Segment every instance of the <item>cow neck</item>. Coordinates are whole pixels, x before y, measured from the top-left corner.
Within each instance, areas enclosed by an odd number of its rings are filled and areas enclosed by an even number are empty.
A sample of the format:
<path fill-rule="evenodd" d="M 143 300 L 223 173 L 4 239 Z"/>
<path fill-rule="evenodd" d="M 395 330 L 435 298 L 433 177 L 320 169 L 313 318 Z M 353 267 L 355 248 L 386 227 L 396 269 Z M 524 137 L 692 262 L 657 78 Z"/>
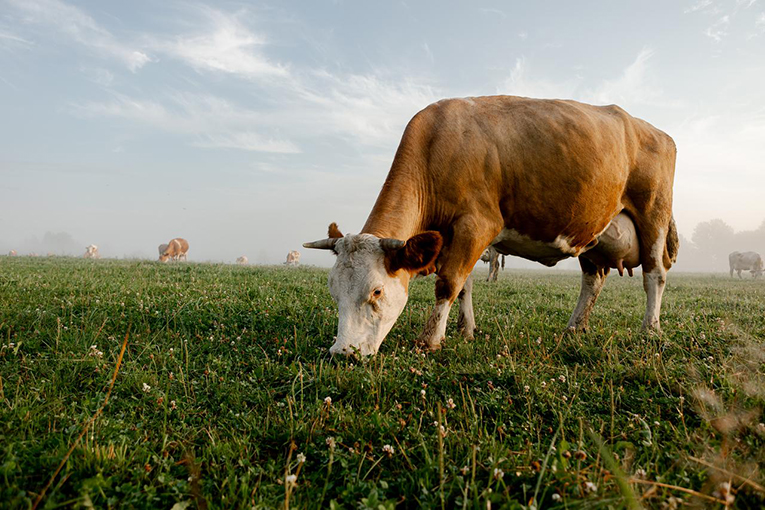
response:
<path fill-rule="evenodd" d="M 381 238 L 391 238 L 405 240 L 423 231 L 425 207 L 422 186 L 414 179 L 402 177 L 403 172 L 396 172 L 392 169 L 364 226 L 361 233 L 369 233 Z"/>

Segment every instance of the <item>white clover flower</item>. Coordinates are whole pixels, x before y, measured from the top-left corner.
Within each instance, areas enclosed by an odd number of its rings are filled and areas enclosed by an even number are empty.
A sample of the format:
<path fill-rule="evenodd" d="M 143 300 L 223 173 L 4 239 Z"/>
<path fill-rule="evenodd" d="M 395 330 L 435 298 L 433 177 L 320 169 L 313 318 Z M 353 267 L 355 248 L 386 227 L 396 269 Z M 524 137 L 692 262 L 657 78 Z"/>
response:
<path fill-rule="evenodd" d="M 328 396 L 324 398 L 324 402 L 327 406 L 331 406 L 332 402 L 332 398 Z"/>
<path fill-rule="evenodd" d="M 469 471 L 469 466 L 466 465 L 461 468 L 460 469 L 461 474 L 464 476 L 466 476 Z"/>
<path fill-rule="evenodd" d="M 423 388 L 420 392 L 421 397 L 424 398 L 425 398 L 426 394 L 425 388 L 424 390 Z"/>
<path fill-rule="evenodd" d="M 170 400 L 171 410 L 173 410 L 177 409 L 176 401 L 174 400 Z"/>
<path fill-rule="evenodd" d="M 306 462 L 306 458 L 305 454 L 301 453 L 298 453 L 296 457 L 298 463 L 302 464 Z"/>
<path fill-rule="evenodd" d="M 327 437 L 326 441 L 325 441 L 329 448 L 334 450 L 336 445 L 336 443 L 334 437 Z"/>
<path fill-rule="evenodd" d="M 495 468 L 493 471 L 493 477 L 498 480 L 503 478 L 504 476 L 504 472 L 503 470 L 499 468 Z"/>
<path fill-rule="evenodd" d="M 531 391 L 530 390 L 530 386 L 526 385 L 524 387 L 524 391 L 527 392 Z"/>
<path fill-rule="evenodd" d="M 566 376 L 564 375 L 560 375 L 558 379 L 562 382 L 565 383 L 566 381 Z"/>
<path fill-rule="evenodd" d="M 587 480 L 584 484 L 584 489 L 585 493 L 589 493 L 596 492 L 597 490 L 597 485 L 592 482 L 588 481 Z"/>
<path fill-rule="evenodd" d="M 385 453 L 389 456 L 392 456 L 395 452 L 395 448 L 388 444 L 385 444 L 382 449 L 384 453 Z"/>
<path fill-rule="evenodd" d="M 285 476 L 285 484 L 288 486 L 292 486 L 296 485 L 297 476 L 293 474 L 292 474 Z"/>
<path fill-rule="evenodd" d="M 456 408 L 456 404 L 454 402 L 452 398 L 449 398 L 446 404 L 446 406 L 448 409 L 452 409 Z"/>
<path fill-rule="evenodd" d="M 546 386 L 547 385 L 545 381 L 542 381 L 540 385 L 541 385 L 542 388 L 545 388 Z"/>
<path fill-rule="evenodd" d="M 149 392 L 151 390 L 151 386 L 143 382 L 142 389 L 145 392 Z"/>
<path fill-rule="evenodd" d="M 557 493 L 553 493 L 551 497 L 553 501 L 557 501 L 556 502 L 561 500 L 561 495 Z"/>

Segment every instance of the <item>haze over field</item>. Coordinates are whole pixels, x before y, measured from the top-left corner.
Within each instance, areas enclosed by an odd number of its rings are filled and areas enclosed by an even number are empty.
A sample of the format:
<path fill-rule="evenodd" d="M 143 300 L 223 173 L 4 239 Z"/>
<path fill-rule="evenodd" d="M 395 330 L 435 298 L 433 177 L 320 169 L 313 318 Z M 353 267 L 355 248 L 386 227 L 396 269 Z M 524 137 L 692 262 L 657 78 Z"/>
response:
<path fill-rule="evenodd" d="M 363 2 L 65 2 L 57 0 L 0 0 L 0 252 L 51 251 L 81 255 L 87 244 L 96 243 L 104 257 L 156 257 L 156 245 L 180 235 L 191 241 L 190 259 L 231 261 L 245 253 L 253 263 L 281 263 L 288 251 L 324 235 L 328 222 L 337 221 L 345 233 L 360 230 L 384 179 L 406 122 L 421 108 L 443 97 L 500 94 L 570 98 L 598 104 L 615 103 L 672 135 L 678 146 L 674 211 L 682 236 L 703 241 L 684 253 L 710 257 L 704 244 L 712 238 L 693 234 L 698 223 L 720 218 L 730 226 L 714 230 L 735 249 L 765 249 L 765 2 L 754 0 L 551 3 Z M 301 249 L 303 263 L 329 265 L 333 259 L 326 253 Z M 724 270 L 716 253 L 709 269 Z"/>

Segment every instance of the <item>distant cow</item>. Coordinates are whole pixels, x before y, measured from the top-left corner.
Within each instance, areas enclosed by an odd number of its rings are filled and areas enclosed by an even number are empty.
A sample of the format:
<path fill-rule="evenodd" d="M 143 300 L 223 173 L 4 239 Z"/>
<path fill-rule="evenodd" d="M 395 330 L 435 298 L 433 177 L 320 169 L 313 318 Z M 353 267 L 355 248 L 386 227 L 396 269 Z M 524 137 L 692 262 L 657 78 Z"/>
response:
<path fill-rule="evenodd" d="M 763 261 L 760 255 L 754 252 L 735 252 L 729 254 L 730 276 L 732 277 L 735 270 L 740 278 L 742 279 L 741 272 L 748 270 L 755 279 L 763 273 Z"/>
<path fill-rule="evenodd" d="M 293 250 L 288 253 L 285 264 L 289 266 L 299 266 L 300 254 L 297 250 Z"/>
<path fill-rule="evenodd" d="M 15 250 L 10 250 L 8 254 L 8 256 L 14 257 L 17 256 L 17 251 Z"/>
<path fill-rule="evenodd" d="M 173 238 L 167 245 L 164 251 L 160 253 L 159 259 L 161 262 L 165 262 L 169 260 L 179 261 L 181 260 L 185 261 L 187 258 L 187 254 L 189 247 L 188 242 L 182 238 Z"/>
<path fill-rule="evenodd" d="M 164 244 L 160 244 L 158 248 L 158 252 L 160 256 L 166 251 L 169 245 L 166 243 L 162 243 Z"/>
<path fill-rule="evenodd" d="M 248 263 L 248 259 L 245 255 L 241 256 L 236 259 L 236 263 L 240 265 L 247 265 Z"/>
<path fill-rule="evenodd" d="M 482 255 L 480 259 L 481 261 L 489 263 L 489 274 L 486 281 L 497 281 L 498 273 L 500 265 L 500 254 L 493 246 L 489 246 Z M 505 255 L 501 255 L 501 267 L 504 268 L 505 264 Z"/>
<path fill-rule="evenodd" d="M 83 256 L 84 258 L 95 259 L 100 259 L 100 256 L 97 245 L 92 244 L 88 246 L 87 245 L 85 254 Z"/>

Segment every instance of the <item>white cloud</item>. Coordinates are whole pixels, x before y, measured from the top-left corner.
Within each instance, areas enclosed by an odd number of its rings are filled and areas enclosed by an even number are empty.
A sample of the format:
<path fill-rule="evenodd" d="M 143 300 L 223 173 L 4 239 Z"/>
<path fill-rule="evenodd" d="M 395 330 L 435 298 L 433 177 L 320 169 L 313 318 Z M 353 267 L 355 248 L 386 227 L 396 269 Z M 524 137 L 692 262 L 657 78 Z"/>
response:
<path fill-rule="evenodd" d="M 95 67 L 81 66 L 80 70 L 89 80 L 103 87 L 108 87 L 112 85 L 115 77 L 113 73 L 106 69 Z"/>
<path fill-rule="evenodd" d="M 412 116 L 425 106 L 440 98 L 440 93 L 431 87 L 403 77 L 393 83 L 372 75 L 334 75 L 326 72 L 315 74 L 317 81 L 312 85 L 313 93 L 306 88 L 300 94 L 315 113 L 316 128 L 325 130 L 341 136 L 354 139 L 358 142 L 367 145 L 388 147 L 399 139 L 406 124 Z"/>
<path fill-rule="evenodd" d="M 147 125 L 163 131 L 192 137 L 191 145 L 207 148 L 230 148 L 251 151 L 281 153 L 297 153 L 301 150 L 293 142 L 259 134 L 254 129 L 258 127 L 272 131 L 273 117 L 240 107 L 220 98 L 211 95 L 173 94 L 168 98 L 167 105 L 152 101 L 138 100 L 125 95 L 115 93 L 112 100 L 107 102 L 92 102 L 70 105 L 68 110 L 75 115 L 84 118 L 115 117 Z"/>
<path fill-rule="evenodd" d="M 480 11 L 485 14 L 492 16 L 499 16 L 503 19 L 504 19 L 508 18 L 505 12 L 499 9 L 493 8 L 480 8 Z"/>
<path fill-rule="evenodd" d="M 0 46 L 8 46 L 12 45 L 17 46 L 29 47 L 34 44 L 30 41 L 12 33 L 4 29 L 0 28 Z"/>
<path fill-rule="evenodd" d="M 635 103 L 649 104 L 658 101 L 662 91 L 651 82 L 649 71 L 649 61 L 655 53 L 652 49 L 643 48 L 632 63 L 626 67 L 618 78 L 604 81 L 591 92 L 587 94 L 590 101 L 599 104 L 615 103 L 625 107 Z"/>
<path fill-rule="evenodd" d="M 755 24 L 760 30 L 765 30 L 765 11 L 758 16 L 758 17 Z"/>
<path fill-rule="evenodd" d="M 287 67 L 270 61 L 260 50 L 267 42 L 265 37 L 250 30 L 239 19 L 240 15 L 229 14 L 211 8 L 203 7 L 197 11 L 203 16 L 205 27 L 194 34 L 180 35 L 170 39 L 155 41 L 156 49 L 172 57 L 181 60 L 199 71 L 218 71 L 250 79 L 285 77 L 289 74 Z"/>
<path fill-rule="evenodd" d="M 37 25 L 41 25 L 64 34 L 72 40 L 87 47 L 100 54 L 115 58 L 120 61 L 130 70 L 134 72 L 152 60 L 147 54 L 132 46 L 119 41 L 108 31 L 100 26 L 95 20 L 80 9 L 57 0 L 8 0 L 22 15 L 22 22 Z"/>
<path fill-rule="evenodd" d="M 727 30 L 730 23 L 730 15 L 724 15 L 716 21 L 716 22 L 706 29 L 705 34 L 717 42 L 721 42 L 728 34 Z"/>
<path fill-rule="evenodd" d="M 238 132 L 224 135 L 206 135 L 206 139 L 194 143 L 195 146 L 206 148 L 227 148 L 244 150 L 248 151 L 290 154 L 300 153 L 301 151 L 295 144 L 289 141 L 266 138 L 257 133 L 251 132 Z"/>
<path fill-rule="evenodd" d="M 558 82 L 532 77 L 525 57 L 516 58 L 515 64 L 508 77 L 497 89 L 497 93 L 530 97 L 543 98 L 551 98 L 570 99 L 577 97 L 577 90 L 581 82 L 581 78 L 577 77 L 571 78 L 564 81 Z"/>
<path fill-rule="evenodd" d="M 706 8 L 713 4 L 712 0 L 700 0 L 690 7 L 685 9 L 684 12 L 686 14 L 695 12 Z"/>

